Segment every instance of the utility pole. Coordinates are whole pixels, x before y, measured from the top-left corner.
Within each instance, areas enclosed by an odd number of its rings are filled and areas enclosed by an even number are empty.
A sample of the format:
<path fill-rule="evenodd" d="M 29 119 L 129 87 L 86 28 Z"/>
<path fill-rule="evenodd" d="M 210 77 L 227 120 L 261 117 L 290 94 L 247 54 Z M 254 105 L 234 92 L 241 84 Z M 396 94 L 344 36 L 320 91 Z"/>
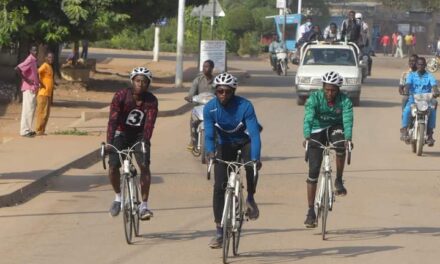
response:
<path fill-rule="evenodd" d="M 157 22 L 155 25 L 155 36 L 154 41 L 153 56 L 153 60 L 154 62 L 158 62 L 159 60 L 159 50 L 160 44 L 159 46 L 160 40 L 160 27 Z"/>
<path fill-rule="evenodd" d="M 177 46 L 176 65 L 176 69 L 175 84 L 176 88 L 183 88 L 183 62 L 184 40 L 184 25 L 185 21 L 184 20 L 185 0 L 179 0 L 178 13 L 178 18 L 177 39 Z"/>
<path fill-rule="evenodd" d="M 299 31 L 301 24 L 302 23 L 298 23 L 297 25 L 296 40 L 298 41 L 300 38 L 300 33 Z M 302 4 L 302 0 L 298 0 L 298 9 L 297 14 L 300 15 L 301 15 Z"/>
<path fill-rule="evenodd" d="M 214 38 L 214 26 L 215 22 L 216 10 L 216 0 L 213 0 L 213 13 L 211 19 L 211 40 L 215 39 Z"/>

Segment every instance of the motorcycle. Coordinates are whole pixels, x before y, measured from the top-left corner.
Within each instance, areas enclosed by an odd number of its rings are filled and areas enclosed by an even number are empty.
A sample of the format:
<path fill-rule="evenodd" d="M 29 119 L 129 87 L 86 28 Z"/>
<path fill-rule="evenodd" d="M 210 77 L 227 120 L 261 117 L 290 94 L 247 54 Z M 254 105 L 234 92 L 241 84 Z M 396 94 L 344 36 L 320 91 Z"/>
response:
<path fill-rule="evenodd" d="M 205 141 L 204 121 L 203 114 L 204 105 L 216 96 L 214 94 L 207 92 L 198 95 L 192 96 L 192 102 L 198 104 L 192 109 L 191 120 L 191 138 L 193 146 L 192 150 L 192 154 L 196 157 L 201 157 L 202 164 L 206 164 Z"/>
<path fill-rule="evenodd" d="M 417 156 L 421 156 L 423 151 L 423 147 L 426 143 L 427 137 L 427 132 L 428 118 L 430 114 L 431 108 L 435 106 L 432 102 L 433 97 L 433 93 L 426 93 L 422 94 L 414 94 L 414 104 L 411 105 L 411 115 L 412 119 L 410 127 L 408 133 L 413 154 L 415 152 Z"/>
<path fill-rule="evenodd" d="M 283 74 L 285 77 L 287 74 L 287 65 L 288 61 L 287 56 L 287 51 L 284 49 L 277 49 L 276 52 L 276 56 L 277 60 L 276 69 L 277 74 L 279 75 Z"/>

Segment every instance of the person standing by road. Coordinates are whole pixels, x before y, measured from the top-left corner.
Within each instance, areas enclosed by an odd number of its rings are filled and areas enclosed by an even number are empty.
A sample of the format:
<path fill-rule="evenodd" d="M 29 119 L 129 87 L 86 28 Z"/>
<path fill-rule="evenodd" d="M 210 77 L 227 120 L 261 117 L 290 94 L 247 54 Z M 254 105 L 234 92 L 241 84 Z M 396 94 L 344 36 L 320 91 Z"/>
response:
<path fill-rule="evenodd" d="M 32 137 L 36 135 L 36 132 L 31 129 L 35 111 L 36 105 L 36 94 L 40 85 L 40 82 L 38 77 L 37 56 L 38 51 L 36 45 L 32 45 L 29 51 L 29 55 L 23 62 L 18 65 L 15 69 L 22 79 L 21 90 L 23 92 L 22 111 L 21 116 L 20 135 L 26 137 Z"/>
<path fill-rule="evenodd" d="M 405 40 L 405 44 L 407 49 L 407 54 L 409 57 L 411 53 L 412 55 L 412 47 L 411 49 L 413 40 L 412 34 L 407 34 L 404 39 Z"/>
<path fill-rule="evenodd" d="M 205 105 L 204 112 L 206 152 L 208 160 L 218 158 L 227 161 L 232 161 L 236 159 L 238 150 L 241 150 L 242 156 L 244 162 L 254 161 L 258 171 L 261 167 L 260 155 L 261 147 L 260 128 L 254 108 L 251 102 L 244 98 L 234 95 L 237 88 L 237 79 L 229 73 L 223 73 L 216 76 L 214 82 L 216 89 L 216 97 L 210 101 Z M 223 231 L 221 223 L 224 206 L 225 192 L 225 187 L 228 180 L 228 169 L 226 164 L 218 163 L 214 166 L 215 178 L 213 196 L 213 208 L 216 227 L 216 234 L 209 244 L 210 248 L 217 248 L 221 247 L 223 239 Z M 254 170 L 253 166 L 246 166 L 246 179 L 248 196 L 246 200 L 247 212 L 250 219 L 255 221 L 259 216 L 259 210 L 254 198 L 256 190 L 256 182 L 254 182 Z"/>
<path fill-rule="evenodd" d="M 187 95 L 184 99 L 189 102 L 192 102 L 193 95 L 194 96 L 205 92 L 214 94 L 215 90 L 213 86 L 214 75 L 213 77 L 214 62 L 211 60 L 206 60 L 203 64 L 202 74 L 201 74 L 194 79 L 191 87 Z M 188 150 L 193 150 L 193 142 L 191 139 L 193 133 L 196 128 L 195 120 L 193 120 L 191 114 L 190 123 L 190 142 L 188 145 Z"/>
<path fill-rule="evenodd" d="M 392 49 L 391 53 L 393 56 L 396 52 L 398 44 L 398 32 L 393 32 L 392 37 L 391 35 L 392 45 Z"/>
<path fill-rule="evenodd" d="M 401 59 L 402 57 L 403 59 L 403 38 L 401 33 L 399 32 L 397 32 L 397 36 L 396 51 L 394 56 L 397 58 L 399 55 Z"/>
<path fill-rule="evenodd" d="M 383 52 L 384 56 L 388 56 L 388 47 L 390 43 L 390 37 L 386 34 L 384 34 L 381 39 L 381 42 L 380 42 L 383 48 Z"/>
<path fill-rule="evenodd" d="M 416 47 L 417 41 L 415 33 L 412 33 L 412 37 L 411 50 L 412 48 L 411 52 L 413 53 L 416 53 Z"/>
<path fill-rule="evenodd" d="M 326 146 L 329 143 L 346 139 L 345 148 L 348 147 L 352 139 L 353 117 L 353 106 L 351 101 L 345 93 L 339 92 L 343 82 L 343 77 L 336 72 L 332 71 L 322 75 L 322 80 L 323 88 L 312 93 L 305 104 L 305 110 L 303 127 L 305 139 L 303 145 L 308 145 L 309 174 L 307 180 L 307 189 L 308 211 L 304 225 L 308 228 L 312 228 L 316 227 L 316 215 L 314 209 L 314 202 L 323 155 L 322 150 L 317 144 L 309 139 L 317 140 Z M 345 162 L 345 149 L 338 149 L 336 152 L 336 165 L 337 169 L 335 183 L 335 194 L 345 196 L 347 192 L 342 179 Z"/>
<path fill-rule="evenodd" d="M 82 43 L 82 47 L 81 58 L 85 60 L 87 60 L 88 56 L 88 53 L 89 41 L 85 39 L 84 39 L 80 42 Z"/>
<path fill-rule="evenodd" d="M 148 220 L 153 217 L 153 213 L 148 207 L 149 192 L 151 183 L 150 160 L 150 140 L 152 136 L 158 112 L 158 102 L 156 97 L 148 91 L 151 85 L 152 79 L 152 74 L 149 69 L 142 67 L 136 67 L 130 74 L 131 87 L 116 92 L 110 105 L 110 112 L 107 131 L 107 143 L 113 145 L 119 150 L 131 147 L 139 141 L 144 141 L 146 148 L 146 152 L 143 158 L 141 154 L 141 143 L 135 147 L 135 157 L 141 172 L 140 175 L 140 181 L 142 200 L 139 210 L 141 220 Z M 120 213 L 121 207 L 121 186 L 120 182 L 121 178 L 120 171 L 121 164 L 118 153 L 114 152 L 110 146 L 106 149 L 109 154 L 109 178 L 115 193 L 115 199 L 112 203 L 109 211 L 111 216 L 115 217 Z"/>
<path fill-rule="evenodd" d="M 36 114 L 37 112 L 36 121 L 36 131 L 37 135 L 45 135 L 46 126 L 49 118 L 51 103 L 51 99 L 53 95 L 54 81 L 54 74 L 52 65 L 54 60 L 54 54 L 50 51 L 45 58 L 45 63 L 42 64 L 38 70 L 39 76 L 41 83 L 37 98 L 37 103 Z"/>

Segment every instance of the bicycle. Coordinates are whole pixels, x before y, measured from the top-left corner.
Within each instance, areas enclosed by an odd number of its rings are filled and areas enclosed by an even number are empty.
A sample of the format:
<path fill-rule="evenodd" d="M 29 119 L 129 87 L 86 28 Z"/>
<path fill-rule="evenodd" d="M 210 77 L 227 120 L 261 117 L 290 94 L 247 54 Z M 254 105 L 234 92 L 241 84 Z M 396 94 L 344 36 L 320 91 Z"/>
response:
<path fill-rule="evenodd" d="M 332 150 L 337 150 L 342 148 L 340 147 L 336 147 L 337 144 L 347 142 L 346 140 L 342 140 L 336 141 L 331 143 L 327 146 L 318 141 L 313 139 L 309 139 L 309 140 L 318 144 L 319 148 L 323 149 L 323 159 L 322 172 L 318 179 L 318 187 L 315 196 L 315 202 L 314 202 L 316 214 L 316 225 L 318 225 L 318 220 L 321 216 L 322 239 L 325 240 L 326 232 L 326 228 L 328 212 L 332 210 L 335 199 L 335 194 L 333 190 L 332 179 L 331 159 L 330 156 Z M 351 156 L 352 146 L 350 140 L 349 145 L 347 149 L 348 151 L 347 164 L 350 165 L 351 163 Z M 305 146 L 306 152 L 305 157 L 305 161 L 308 162 L 308 154 L 309 142 L 307 141 Z M 344 151 L 347 148 L 343 147 Z"/>
<path fill-rule="evenodd" d="M 256 163 L 253 160 L 245 163 L 241 163 L 241 150 L 238 151 L 236 161 L 226 161 L 216 158 L 210 160 L 208 167 L 208 172 L 210 172 L 214 162 L 222 163 L 227 165 L 228 180 L 225 193 L 225 200 L 221 223 L 221 227 L 223 228 L 223 242 L 222 246 L 223 250 L 223 263 L 227 263 L 229 251 L 230 238 L 232 237 L 233 241 L 233 255 L 238 257 L 238 250 L 243 222 L 247 216 L 245 202 L 243 194 L 243 189 L 244 189 L 242 177 L 240 173 L 240 169 L 251 164 L 253 165 L 254 173 L 254 185 L 256 185 L 258 180 L 258 176 Z"/>
<path fill-rule="evenodd" d="M 106 150 L 105 151 L 106 146 L 110 146 L 114 152 L 118 154 L 122 165 L 121 184 L 122 185 L 121 189 L 122 193 L 121 198 L 121 210 L 123 213 L 123 220 L 125 237 L 128 244 L 133 244 L 133 234 L 137 237 L 139 237 L 139 223 L 140 217 L 139 208 L 141 203 L 139 198 L 140 194 L 140 187 L 139 180 L 137 176 L 137 171 L 132 162 L 132 154 L 137 153 L 134 149 L 139 144 L 141 144 L 141 151 L 145 158 L 146 148 L 144 142 L 139 141 L 132 146 L 123 150 L 119 150 L 113 145 L 102 142 L 101 145 L 101 154 L 104 171 L 106 168 L 105 160 Z"/>

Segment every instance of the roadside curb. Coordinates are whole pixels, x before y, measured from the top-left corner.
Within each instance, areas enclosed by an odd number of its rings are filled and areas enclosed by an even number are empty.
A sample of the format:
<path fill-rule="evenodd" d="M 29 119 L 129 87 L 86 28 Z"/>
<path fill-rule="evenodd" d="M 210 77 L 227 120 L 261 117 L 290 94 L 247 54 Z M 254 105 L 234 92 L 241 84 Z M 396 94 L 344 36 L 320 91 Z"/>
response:
<path fill-rule="evenodd" d="M 100 158 L 100 149 L 96 149 L 61 167 L 45 175 L 23 187 L 11 193 L 4 195 L 0 196 L 0 208 L 4 207 L 13 206 L 23 203 L 33 198 L 44 191 L 48 186 L 50 181 L 53 177 L 58 176 L 64 173 L 70 169 L 77 168 L 86 168 L 92 165 L 97 162 Z"/>

